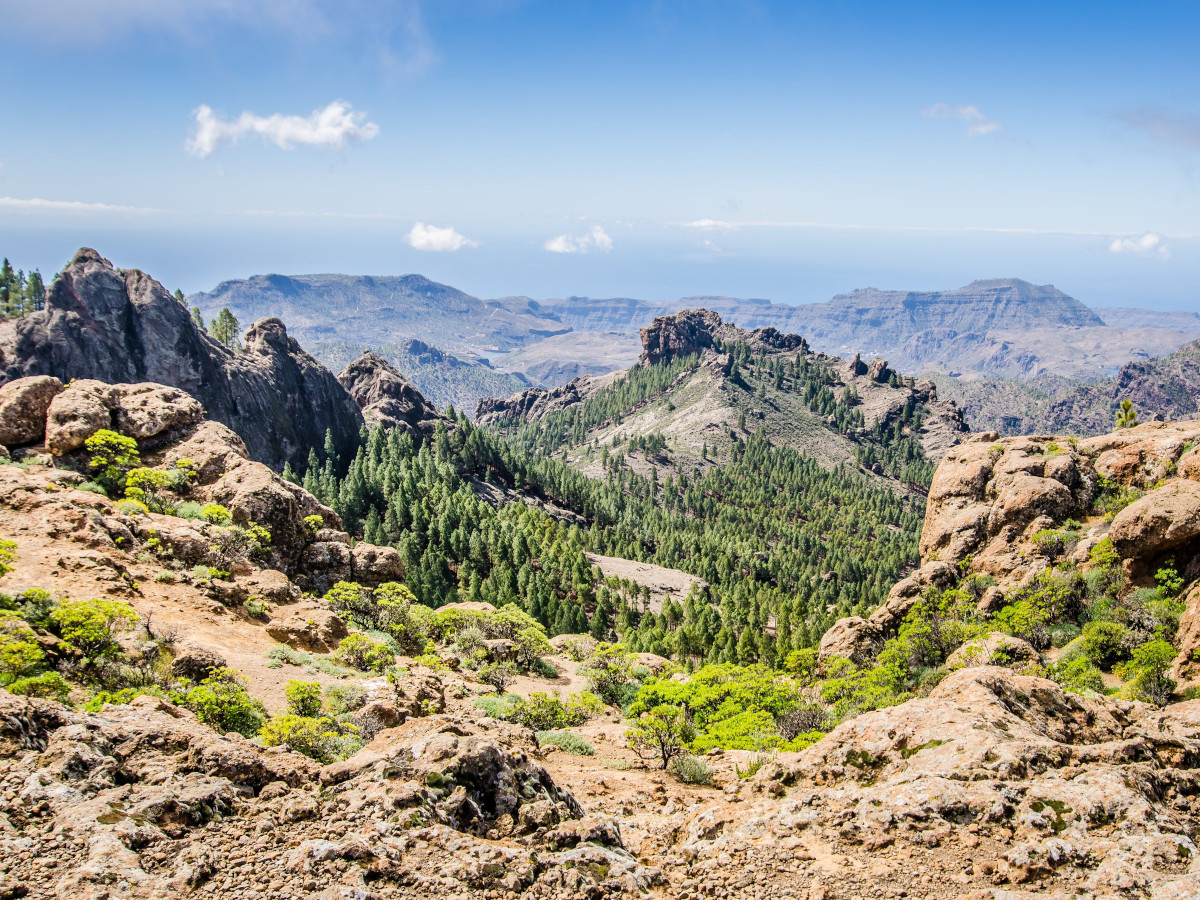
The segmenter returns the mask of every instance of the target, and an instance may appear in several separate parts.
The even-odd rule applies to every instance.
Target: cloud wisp
[[[41,198],[17,198],[4,196],[0,198],[0,209],[15,211],[40,212],[99,213],[146,214],[162,213],[164,210],[153,208],[90,202],[53,200]]]
[[[478,242],[467,238],[452,227],[439,227],[417,222],[408,233],[405,239],[410,246],[417,250],[431,252],[453,252],[461,249],[480,246]]]
[[[574,236],[565,234],[557,236],[548,240],[544,243],[544,249],[550,252],[562,254],[586,254],[592,248],[605,252],[611,251],[613,247],[613,240],[601,226],[596,225],[586,234],[582,236]]]
[[[193,155],[202,158],[211,156],[224,146],[236,145],[244,136],[256,136],[285,150],[298,146],[340,150],[350,142],[371,140],[379,134],[379,126],[369,121],[365,112],[355,111],[347,101],[335,100],[323,108],[315,110],[308,116],[275,114],[262,117],[248,111],[232,120],[224,120],[207,104],[194,109],[195,129],[184,147]]]
[[[936,103],[922,110],[922,116],[926,118],[958,119],[966,123],[966,136],[971,137],[977,137],[1000,131],[1003,127],[1001,123],[987,119],[979,108],[975,104],[954,106],[944,103]]]
[[[1138,237],[1117,237],[1109,245],[1109,251],[1115,254],[1146,257],[1167,260],[1170,256],[1170,250],[1162,235],[1148,232]]]

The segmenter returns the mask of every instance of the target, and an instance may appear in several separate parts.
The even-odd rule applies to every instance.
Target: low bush
[[[68,703],[71,691],[71,686],[59,672],[50,671],[36,675],[20,678],[7,685],[7,689],[10,693],[27,696],[53,700],[63,703]]]
[[[290,712],[301,717],[313,717],[319,715],[322,709],[322,689],[320,683],[291,680],[285,687],[285,694]]]
[[[247,737],[253,737],[258,734],[265,717],[265,709],[262,703],[247,692],[244,679],[235,670],[223,668],[214,670],[208,677],[180,697],[181,703],[196,714],[206,724],[221,733],[236,732]]]
[[[334,660],[362,671],[384,672],[394,663],[394,655],[385,644],[375,641],[360,632],[349,635],[341,641],[333,655]]]
[[[366,694],[365,689],[358,685],[327,685],[324,690],[326,704],[332,714],[338,716],[349,714],[363,705]]]
[[[583,738],[569,731],[559,731],[541,730],[536,732],[536,738],[539,746],[553,745],[570,754],[591,756],[595,755],[595,748]]]
[[[507,662],[499,662],[497,663],[490,663],[480,667],[476,673],[476,677],[479,682],[494,687],[498,693],[503,694],[509,684],[520,672],[514,664]]]
[[[520,698],[513,703],[507,717],[510,720],[539,731],[565,728],[581,725],[594,716],[603,712],[605,707],[595,695],[585,692],[569,696],[565,702],[558,697],[535,691],[527,698]]]
[[[263,725],[258,735],[263,744],[268,747],[283,745],[322,764],[328,764],[348,757],[361,748],[362,743],[352,726],[340,725],[328,717],[310,717],[288,713],[275,716]]]
[[[669,770],[685,783],[696,785],[706,785],[712,783],[712,774],[703,760],[695,756],[686,755],[673,758],[670,763]]]
[[[1111,621],[1092,621],[1085,624],[1082,630],[1079,647],[1088,660],[1095,666],[1102,669],[1108,668],[1128,655],[1125,645],[1129,630],[1125,625]]]

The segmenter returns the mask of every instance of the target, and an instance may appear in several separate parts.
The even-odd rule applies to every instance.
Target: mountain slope
[[[187,299],[209,317],[226,305],[242,322],[270,314],[285,319],[297,339],[308,346],[335,339],[375,347],[415,338],[456,353],[485,356],[498,350],[507,350],[568,330],[560,321],[498,302],[480,300],[456,289],[416,275],[378,277],[329,274],[289,276],[271,274],[221,283],[211,292],[192,295]]]
[[[1194,418],[1200,410],[1200,341],[1194,341],[1159,359],[1126,363],[1115,377],[1084,385],[1049,376],[1023,382],[988,379],[969,381],[936,377],[942,393],[960,404],[967,419],[974,428],[997,431],[1007,435],[1052,432],[1069,432],[1082,435],[1102,434],[1111,429],[1117,409],[1123,399],[1131,400],[1143,421]]]
[[[477,411],[477,421],[510,430],[519,446],[531,452],[566,453],[571,464],[595,478],[622,460],[611,452],[619,448],[635,471],[700,469],[725,463],[751,432],[815,459],[828,468],[849,463],[897,483],[928,481],[932,465],[966,428],[954,404],[938,400],[932,382],[901,378],[880,358],[869,365],[812,352],[803,338],[767,328],[749,332],[725,322],[713,311],[697,310],[659,318],[641,332],[643,352],[638,364],[619,376],[584,377],[551,392],[535,388],[504,401],[484,401]]]
[[[246,331],[243,348],[235,352],[221,345],[196,327],[187,309],[152,278],[137,270],[118,270],[92,249],[81,249],[48,288],[45,309],[20,319],[0,321],[0,382],[38,373],[63,379],[92,378],[112,383],[152,381],[185,390],[203,403],[209,416],[240,434],[253,458],[280,470],[286,463],[302,466],[311,447],[321,445],[328,429],[338,452],[352,452],[363,420],[360,411],[333,375],[289,337],[282,322],[274,318],[259,319]]]

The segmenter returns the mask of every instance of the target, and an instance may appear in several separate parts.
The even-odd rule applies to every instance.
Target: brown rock
[[[51,376],[33,376],[14,380],[0,387],[0,445],[17,446],[38,442],[45,436],[46,417],[51,401],[64,388],[60,380]]]
[[[334,613],[326,609],[315,607],[295,611],[283,618],[273,619],[266,625],[266,631],[272,638],[293,648],[323,653],[331,652],[348,633],[344,621]]]
[[[57,457],[81,447],[88,437],[104,427],[143,442],[153,439],[162,440],[203,419],[203,407],[193,398],[179,389],[151,383],[109,385],[98,381],[86,379],[73,382],[53,398],[48,409],[45,432],[47,449]]]
[[[1160,555],[1200,536],[1200,483],[1187,479],[1176,479],[1150,492],[1121,511],[1114,519],[1109,533],[1114,549],[1125,559],[1152,560]]]
[[[198,484],[209,485],[240,462],[250,457],[243,441],[226,426],[218,422],[206,420],[198,425],[185,439],[166,450],[163,457],[163,462],[172,465],[181,459],[190,459],[196,467]]]
[[[878,629],[860,617],[847,617],[838,620],[826,632],[819,643],[818,653],[819,659],[841,658],[850,660],[861,665],[872,658],[882,642],[882,637]]]
[[[1028,663],[1036,663],[1040,658],[1039,654],[1027,641],[999,632],[991,632],[982,638],[968,642],[957,649],[947,658],[945,665],[950,670],[980,666],[998,666],[1008,668],[1021,668]]]
[[[171,674],[187,678],[197,682],[207,677],[213,670],[225,667],[227,662],[223,655],[209,646],[187,639],[176,650],[171,665]]]

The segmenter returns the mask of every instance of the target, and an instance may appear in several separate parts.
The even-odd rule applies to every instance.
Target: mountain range
[[[1052,286],[1011,279],[980,280],[955,290],[922,292],[861,289],[818,303],[794,305],[765,300],[714,296],[688,297],[675,301],[579,297],[537,300],[522,296],[484,300],[416,275],[385,277],[333,275],[288,276],[268,275],[221,283],[214,291],[188,297],[208,317],[227,305],[242,322],[270,314],[285,319],[292,334],[312,353],[335,367],[345,360],[347,348],[376,350],[402,367],[405,361],[396,349],[413,338],[452,354],[467,364],[489,368],[549,388],[582,376],[624,369],[638,356],[638,331],[653,319],[686,308],[704,307],[745,328],[771,327],[804,335],[814,350],[845,356],[882,357],[902,372],[1026,380],[1048,375],[1088,381],[1114,376],[1124,363],[1161,357],[1200,335],[1200,315],[1127,308],[1097,311]],[[480,372],[473,375],[477,387],[457,393],[461,406],[521,385]],[[441,392],[433,378],[413,369],[413,382],[436,398]]]

